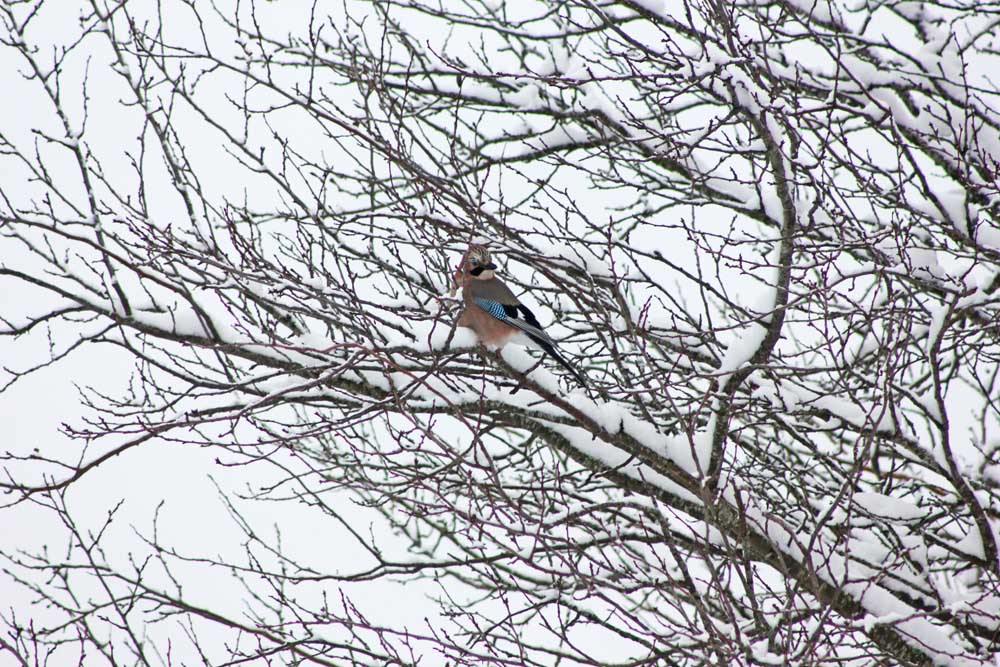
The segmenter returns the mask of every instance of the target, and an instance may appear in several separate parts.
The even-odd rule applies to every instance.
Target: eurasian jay
[[[471,245],[454,277],[456,285],[462,287],[465,309],[457,322],[458,326],[472,329],[485,346],[498,349],[521,334],[525,335],[573,375],[582,386],[587,387],[586,380],[574,367],[559,354],[551,337],[543,331],[540,324],[532,312],[518,300],[507,286],[495,276],[496,265],[491,261],[489,250],[479,245]]]

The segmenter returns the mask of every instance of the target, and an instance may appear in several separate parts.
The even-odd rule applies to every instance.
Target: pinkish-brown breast
[[[467,306],[459,319],[457,325],[462,327],[471,328],[477,335],[481,343],[489,347],[502,347],[519,331],[514,327],[502,322],[493,317],[483,309],[473,303],[468,289],[463,289],[463,298]]]

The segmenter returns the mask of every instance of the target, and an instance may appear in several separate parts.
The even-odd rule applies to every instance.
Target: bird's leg
[[[541,364],[541,359],[537,363],[530,368],[523,374],[518,373],[512,369],[513,374],[517,376],[516,381],[512,378],[513,389],[509,393],[513,395],[523,388],[528,375]],[[490,350],[487,346],[479,345],[479,351],[485,361],[488,356],[493,355],[495,361],[502,362],[502,358],[498,351]],[[500,389],[507,385],[499,378],[495,382],[497,388]]]
[[[513,389],[510,390],[511,397],[518,392],[519,392],[524,385],[524,377],[526,377],[522,375],[517,378],[517,384],[515,384]]]
[[[539,359],[535,364],[524,373],[520,377],[515,388],[509,393],[512,395],[518,392],[524,385],[524,380],[527,379],[528,375],[532,372],[542,364],[542,359]]]
[[[489,362],[489,356],[491,352],[485,345],[479,345],[478,349],[480,356],[483,361],[483,377],[484,385],[487,380],[487,375],[488,369],[492,366]],[[503,388],[504,384],[500,378],[492,380],[498,390]],[[520,381],[517,387],[511,392],[512,394],[520,389]],[[492,354],[496,354],[494,351]]]
[[[499,391],[500,387],[499,381],[491,378],[489,372],[491,365],[489,362],[488,349],[484,346],[479,344],[478,350],[482,363],[482,374],[484,391],[485,391],[486,383],[492,381]]]

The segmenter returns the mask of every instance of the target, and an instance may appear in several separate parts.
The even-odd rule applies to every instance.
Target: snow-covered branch
[[[28,602],[1,615],[0,651],[21,664],[247,663],[525,665],[982,664],[1000,649],[1000,439],[1000,101],[995,10],[942,2],[657,2],[630,0],[291,3],[217,0],[138,2],[32,0],[0,7],[0,76],[13,100],[0,115],[0,290],[0,406],[52,378],[79,386],[81,411],[61,427],[76,449],[11,445],[3,455],[3,512],[55,528],[59,537],[37,549],[0,544],[3,582]],[[162,527],[170,498],[143,519],[122,519],[131,497],[101,476],[159,447],[200,452],[237,481],[219,491],[228,526],[196,549]],[[488,244],[500,274],[589,381],[586,390],[531,348],[485,349],[457,320],[463,305],[453,294],[456,266],[471,242]],[[402,623],[362,601],[386,588],[427,592],[428,610]],[[305,506],[312,535],[344,536],[323,558],[282,535]],[[125,362],[120,391],[104,390],[105,369],[77,365],[89,355]],[[96,513],[80,499],[111,495],[113,502]]]

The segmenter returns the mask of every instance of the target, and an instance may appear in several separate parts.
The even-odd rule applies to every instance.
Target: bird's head
[[[468,253],[466,263],[466,270],[468,274],[478,279],[491,279],[497,267],[491,260],[490,252],[483,246],[476,245],[471,247]]]
[[[488,280],[493,278],[497,266],[492,262],[490,252],[485,246],[472,244],[463,257],[462,261],[454,275],[455,287],[452,291],[453,294],[459,286],[463,286],[471,280]]]

